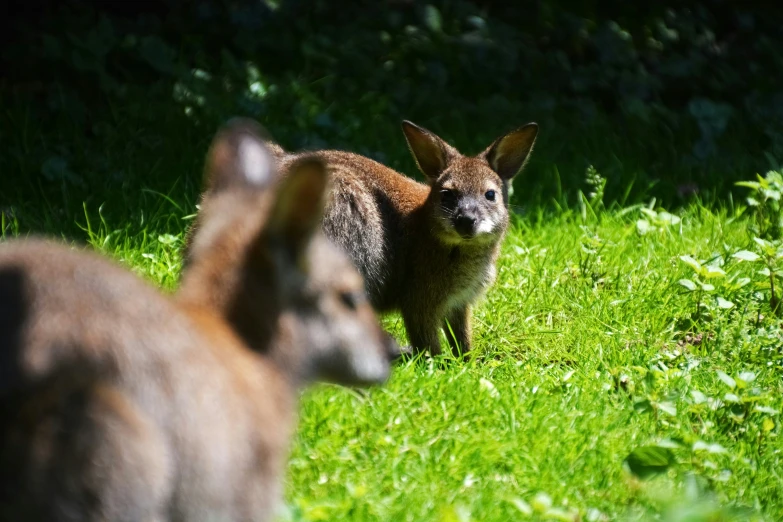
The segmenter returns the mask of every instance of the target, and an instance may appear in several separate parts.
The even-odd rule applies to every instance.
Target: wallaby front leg
[[[415,354],[427,350],[434,356],[439,355],[441,351],[437,322],[426,318],[403,313],[403,319],[410,344]]]
[[[457,357],[466,355],[471,350],[471,339],[472,335],[471,320],[471,310],[470,306],[466,305],[465,306],[454,309],[448,314],[444,323],[443,328],[452,350],[453,354]]]

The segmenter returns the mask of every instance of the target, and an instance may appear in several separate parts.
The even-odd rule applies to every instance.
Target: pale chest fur
[[[417,290],[432,292],[427,300],[443,314],[455,309],[470,305],[482,297],[487,290],[493,283],[496,277],[497,245],[488,245],[484,248],[444,247],[442,254],[442,265],[439,270],[430,271],[431,276],[436,275],[437,283],[432,288],[420,287]]]
[[[494,282],[496,275],[496,269],[493,261],[485,263],[480,269],[466,275],[459,286],[455,285],[452,292],[444,305],[445,310],[450,310],[474,303],[476,300],[480,299],[487,290]]]

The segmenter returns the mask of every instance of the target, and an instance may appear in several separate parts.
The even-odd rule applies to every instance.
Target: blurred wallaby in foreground
[[[363,281],[348,258],[318,232],[328,178],[322,162],[305,158],[290,167],[290,175],[270,189],[275,167],[254,124],[237,119],[219,132],[210,149],[206,170],[210,181],[179,293],[171,299],[132,273],[99,256],[39,240],[11,241],[0,247],[0,520],[80,521],[85,520],[136,521],[269,520],[281,495],[280,481],[295,420],[299,388],[315,378],[350,384],[381,383],[388,377],[394,345],[380,327],[364,294]]]
[[[362,273],[373,305],[379,311],[400,310],[412,347],[417,350],[429,349],[434,355],[440,352],[439,330],[444,327],[453,351],[466,353],[471,347],[471,305],[495,279],[495,264],[508,223],[508,188],[512,179],[523,167],[534,145],[538,126],[530,123],[501,137],[475,157],[466,157],[430,131],[405,120],[403,130],[414,157],[428,184],[422,184],[366,157],[342,151],[321,151],[313,154],[325,162],[332,176],[333,188],[325,210],[324,232],[346,250]],[[303,155],[286,154],[279,148],[274,150],[282,162],[284,172]]]

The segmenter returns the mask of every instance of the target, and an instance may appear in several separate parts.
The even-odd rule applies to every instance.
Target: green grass
[[[410,361],[397,368],[388,386],[360,392],[320,385],[305,394],[287,477],[288,516],[293,520],[506,520],[527,519],[559,520],[643,519],[674,504],[681,511],[696,505],[703,515],[713,508],[710,498],[727,507],[749,508],[771,521],[783,517],[779,411],[783,409],[780,323],[757,288],[764,282],[760,265],[731,257],[740,250],[756,250],[746,218],[695,204],[680,212],[681,222],[653,228],[642,236],[638,231],[639,208],[575,212],[569,210],[518,218],[505,243],[497,282],[475,312],[476,357],[470,362],[439,365],[432,361]],[[178,248],[186,222],[184,209],[154,212],[155,220],[131,222],[115,230],[99,216],[86,214],[82,221],[87,241],[168,290],[176,284],[180,263]],[[624,459],[638,447],[664,445],[672,460],[660,475],[641,481],[624,468]],[[727,276],[711,279],[717,289],[702,297],[701,315],[695,316],[697,295],[677,282],[696,277],[680,255],[721,265]],[[751,371],[756,379],[731,388],[718,372],[734,377]],[[402,339],[400,320],[390,316],[386,325]],[[728,282],[746,275],[752,282],[738,289]],[[716,306],[717,294],[735,305],[728,310]]]
[[[735,306],[693,323],[694,299],[677,280],[690,277],[690,268],[678,258],[686,254],[701,259],[726,258],[725,271],[755,277],[749,264],[733,260],[728,254],[750,247],[746,222],[696,206],[684,211],[681,224],[639,236],[635,214],[604,213],[599,223],[582,226],[579,216],[564,214],[534,225],[522,219],[507,239],[496,285],[475,314],[478,359],[439,370],[436,364],[410,363],[398,369],[388,385],[365,396],[327,386],[313,391],[303,401],[300,427],[289,470],[289,497],[301,520],[512,520],[524,518],[525,505],[536,504],[536,495],[545,492],[564,519],[611,520],[640,511],[657,512],[687,493],[682,484],[690,474],[705,479],[704,490],[713,490],[724,504],[755,508],[770,520],[783,518],[780,428],[776,411],[782,409],[779,320],[758,319],[758,312],[769,315],[769,307],[752,301],[752,293],[734,293]],[[660,476],[641,483],[623,468],[623,461],[634,448],[662,443],[670,447],[676,461]],[[719,378],[718,370],[732,376],[751,371],[757,378],[741,391],[733,390]],[[586,253],[581,245],[596,242],[600,237],[601,253]],[[739,404],[726,401],[726,393],[738,395]],[[685,331],[702,339],[688,343]]]
[[[584,165],[594,161],[615,184],[632,179],[650,160],[641,149],[674,167],[682,150],[650,129],[613,133],[605,124],[582,123],[570,136],[583,139],[554,139],[569,128],[564,122],[540,139],[530,168],[516,184],[514,225],[505,242],[497,282],[474,312],[476,357],[468,363],[408,362],[398,367],[387,386],[363,392],[318,385],[305,394],[286,481],[288,518],[295,521],[338,520],[484,521],[533,520],[705,520],[717,507],[746,509],[767,520],[783,519],[783,486],[779,411],[783,410],[781,319],[772,314],[761,263],[739,260],[732,255],[743,250],[758,252],[745,210],[730,200],[691,204],[675,212],[680,222],[625,203],[604,209],[599,200],[574,206],[572,186],[560,186],[561,181],[583,177]],[[36,127],[21,105],[3,116],[17,129],[0,158],[16,174],[17,184],[0,191],[0,233],[6,237],[38,232],[89,243],[168,291],[176,288],[181,264],[179,249],[195,207],[201,159],[209,137],[204,125],[184,128],[181,117],[142,123],[114,108],[119,123],[92,140],[81,138],[81,125],[60,121],[49,129]],[[388,163],[411,173],[413,168],[396,125],[355,132],[355,150],[385,152]],[[659,475],[642,480],[626,469],[625,457],[642,447],[663,460]],[[503,129],[483,129],[474,137],[465,122],[442,135],[476,151]],[[723,269],[726,275],[707,280],[681,259],[684,255]],[[50,166],[50,178],[38,174],[58,147],[69,142],[68,168]],[[298,130],[281,122],[266,122],[286,144]],[[679,282],[683,279],[713,284],[715,289],[700,296]],[[401,321],[387,317],[386,326],[403,340]],[[751,515],[741,511],[736,520],[751,520]],[[687,518],[691,509],[703,518]]]
[[[302,399],[300,425],[292,450],[285,497],[290,521],[727,520],[735,507],[737,520],[783,520],[780,414],[783,409],[781,318],[772,313],[763,262],[741,261],[732,254],[745,250],[761,253],[750,225],[772,227],[747,217],[728,192],[730,182],[780,166],[774,113],[761,126],[752,100],[734,112],[725,131],[710,119],[697,119],[680,108],[624,102],[608,113],[550,81],[559,76],[560,65],[540,77],[546,97],[521,87],[487,97],[474,93],[454,105],[438,83],[423,84],[425,64],[438,57],[399,47],[389,58],[396,61],[409,55],[422,70],[407,78],[404,67],[393,71],[381,90],[371,86],[383,76],[347,73],[312,52],[330,48],[334,27],[316,35],[320,43],[296,42],[305,64],[247,76],[245,57],[191,51],[229,30],[257,41],[257,33],[214,25],[207,33],[190,31],[177,52],[184,61],[175,70],[153,74],[138,63],[150,61],[132,42],[154,36],[165,51],[175,41],[159,35],[155,18],[129,24],[103,21],[92,28],[89,18],[43,18],[38,69],[19,64],[37,82],[0,82],[0,238],[39,233],[85,243],[123,263],[167,292],[176,289],[181,266],[180,246],[195,209],[205,151],[217,125],[234,115],[256,115],[285,148],[326,146],[364,153],[408,174],[415,173],[398,121],[406,117],[436,132],[465,153],[478,153],[502,132],[535,120],[542,128],[530,163],[516,180],[513,209],[519,214],[504,245],[498,280],[474,312],[476,357],[470,362],[413,361],[397,367],[387,386],[360,392],[334,386],[315,386]],[[579,205],[586,167],[593,164],[605,178],[606,199],[617,203],[604,208],[599,198]],[[601,85],[618,83],[611,62],[586,75],[577,68],[557,83],[595,77]],[[637,474],[660,460],[659,473],[643,480],[626,468],[626,456],[648,454],[646,463],[630,459]],[[656,197],[681,220],[632,205]],[[371,42],[377,31],[353,20],[358,42]],[[722,267],[700,274],[680,257]],[[401,321],[393,315],[385,325],[400,339],[405,339]],[[701,202],[680,194],[689,184],[697,188]],[[716,151],[705,156],[696,154],[705,143]]]

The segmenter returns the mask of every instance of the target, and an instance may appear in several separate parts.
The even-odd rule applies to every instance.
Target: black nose
[[[454,220],[454,227],[459,233],[464,235],[468,235],[473,233],[474,226],[476,222],[476,217],[471,214],[458,214]]]

